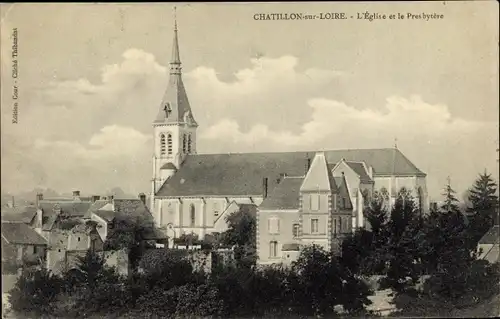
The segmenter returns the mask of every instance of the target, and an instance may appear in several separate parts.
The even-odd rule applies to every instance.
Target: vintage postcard
[[[168,3],[1,3],[1,25],[1,156],[2,308],[5,317],[173,318],[196,317],[248,318],[286,318],[392,316],[415,317],[477,317],[500,316],[499,211],[499,17],[497,1],[434,1],[422,2]]]

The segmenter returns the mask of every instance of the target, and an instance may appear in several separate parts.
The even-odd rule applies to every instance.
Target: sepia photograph
[[[0,3],[1,207],[2,318],[264,318],[479,318],[500,316],[499,145],[499,5],[497,1],[369,2]]]

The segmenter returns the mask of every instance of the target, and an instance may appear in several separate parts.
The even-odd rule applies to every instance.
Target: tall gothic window
[[[172,155],[172,149],[173,151],[172,144],[172,134],[169,133],[167,136],[167,143],[168,155]]]
[[[184,155],[186,153],[187,145],[187,141],[186,134],[183,134],[183,151]]]
[[[160,136],[160,153],[161,155],[165,155],[166,149],[165,139],[165,135],[162,133]]]
[[[187,151],[190,155],[191,153],[192,145],[191,134],[188,135],[187,147]]]
[[[191,227],[194,227],[195,225],[196,218],[195,211],[195,207],[192,203],[190,206],[190,219]]]

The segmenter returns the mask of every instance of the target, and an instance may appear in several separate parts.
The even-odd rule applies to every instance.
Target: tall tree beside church
[[[498,223],[498,196],[496,195],[497,185],[490,175],[485,171],[484,173],[479,175],[471,189],[468,191],[469,195],[468,200],[470,204],[468,208],[468,212],[470,215],[470,223],[471,221],[470,233],[473,244],[476,244],[483,235],[490,229],[494,222]]]
[[[443,194],[445,199],[437,218],[436,231],[427,233],[427,245],[430,250],[436,252],[435,272],[430,280],[431,285],[434,292],[442,296],[454,298],[462,294],[467,289],[467,277],[470,267],[476,256],[469,245],[468,238],[468,226],[463,214],[460,211],[458,207],[458,201],[455,196],[455,192],[448,181]]]
[[[399,291],[406,287],[406,278],[410,277],[415,282],[420,274],[419,264],[416,262],[419,258],[419,248],[418,243],[415,239],[420,231],[421,223],[420,219],[419,208],[410,192],[403,187],[399,192],[394,206],[391,211],[390,218],[386,226],[387,242],[385,246],[387,269],[387,283],[393,288]]]
[[[234,246],[235,250],[235,258],[239,265],[242,266],[248,267],[256,263],[256,218],[249,210],[240,210],[228,216],[226,220],[228,224],[228,230],[221,235],[221,237],[223,244]]]

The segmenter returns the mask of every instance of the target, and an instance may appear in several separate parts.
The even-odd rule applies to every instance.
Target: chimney
[[[309,171],[311,164],[311,158],[307,157],[309,158],[306,158],[305,174],[306,176],[308,171]]]
[[[76,200],[80,199],[80,191],[76,190],[74,191],[73,192],[73,199]]]
[[[36,199],[35,203],[36,207],[39,207],[39,202],[43,200],[43,194],[41,193],[37,193],[36,198]]]
[[[107,198],[109,202],[112,202],[114,198],[114,195],[109,195]]]
[[[139,193],[138,198],[139,196],[139,199],[144,203],[142,204],[146,205],[146,195],[143,193]]]
[[[373,179],[373,168],[370,164],[370,166],[368,166],[368,172],[371,179]]]
[[[98,195],[93,195],[91,198],[92,203],[94,203],[98,200],[100,200],[100,196]]]
[[[263,198],[267,198],[268,192],[268,178],[266,177],[264,178],[263,179]]]

